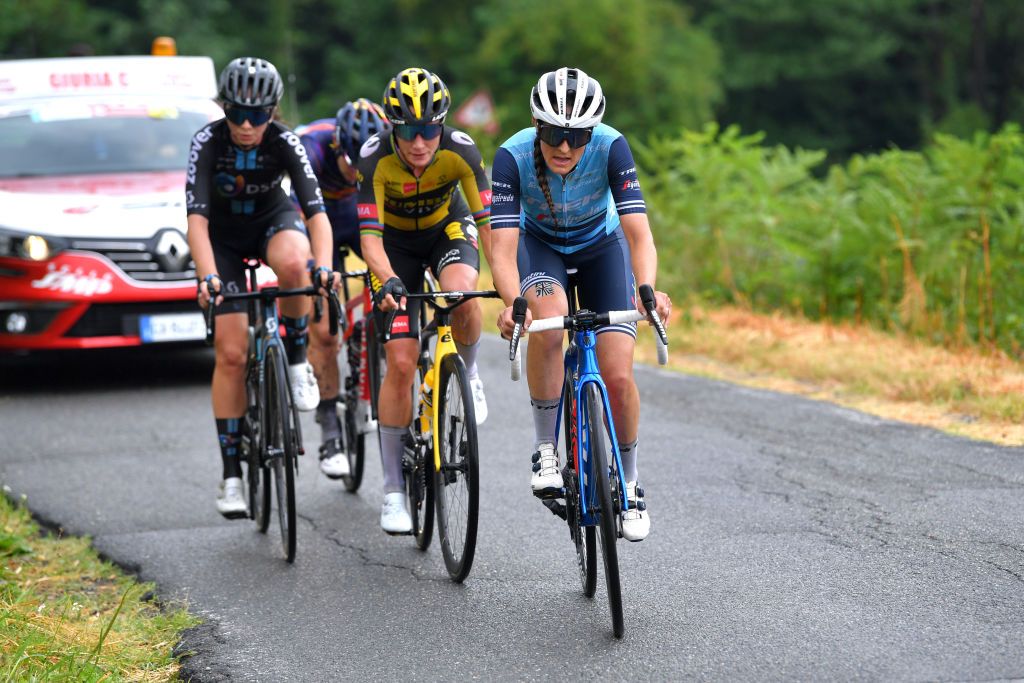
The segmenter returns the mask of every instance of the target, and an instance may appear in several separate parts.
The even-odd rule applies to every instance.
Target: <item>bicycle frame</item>
[[[432,364],[430,369],[432,373],[431,402],[429,409],[429,423],[425,426],[430,430],[433,449],[433,455],[435,471],[440,471],[441,467],[440,452],[440,445],[438,439],[438,431],[433,428],[437,421],[440,397],[440,374],[438,370],[441,366],[445,357],[450,354],[458,353],[452,336],[450,324],[439,324],[436,328],[436,338]],[[421,416],[423,413],[423,399],[421,395]]]
[[[576,330],[563,358],[565,371],[574,381],[573,391],[575,410],[572,420],[576,434],[570,434],[578,488],[582,524],[588,526],[595,525],[599,522],[587,504],[597,480],[591,474],[592,459],[590,455],[591,444],[579,436],[588,434],[591,416],[585,397],[586,387],[591,384],[596,385],[601,396],[609,430],[610,444],[619,481],[618,491],[621,510],[629,510],[629,504],[625,492],[626,488],[619,448],[606,387],[601,376],[596,353],[596,334],[590,329]],[[559,405],[556,426],[556,444],[561,430],[565,391],[564,386]]]

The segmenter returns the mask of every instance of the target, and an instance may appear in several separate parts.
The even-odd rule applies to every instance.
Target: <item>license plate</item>
[[[205,339],[206,331],[204,318],[201,312],[190,313],[151,315],[140,316],[140,337],[144,343],[198,340]]]

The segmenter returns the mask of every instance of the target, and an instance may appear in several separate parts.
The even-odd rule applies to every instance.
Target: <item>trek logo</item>
[[[112,291],[111,274],[107,273],[98,277],[95,271],[84,272],[81,268],[77,268],[72,272],[68,266],[63,266],[58,270],[51,264],[46,275],[39,279],[31,282],[31,286],[36,289],[42,289],[88,297],[107,294]]]
[[[620,176],[624,176],[629,175],[635,173],[636,169],[636,167],[635,166],[628,169],[619,172],[618,175]]]

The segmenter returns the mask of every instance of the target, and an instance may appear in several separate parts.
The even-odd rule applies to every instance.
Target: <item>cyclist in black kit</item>
[[[299,137],[272,118],[284,88],[276,68],[264,59],[245,57],[232,60],[220,75],[219,94],[226,116],[200,129],[192,138],[186,184],[188,239],[196,266],[199,304],[207,308],[212,291],[245,292],[244,258],[257,256],[273,269],[282,288],[308,287],[314,277],[321,286],[333,285],[331,228],[317,181]],[[244,302],[224,302],[218,297],[215,342],[216,361],[212,383],[212,399],[223,463],[223,477],[217,497],[217,510],[229,519],[247,516],[239,461],[240,420],[246,409],[244,374],[247,348],[247,318]],[[308,318],[311,306],[308,298],[295,297],[280,299],[281,319],[286,331],[285,343],[293,401],[301,411],[315,410],[320,396],[306,355]],[[280,186],[287,172],[308,221],[309,228]],[[312,248],[314,268],[310,273],[309,257]]]

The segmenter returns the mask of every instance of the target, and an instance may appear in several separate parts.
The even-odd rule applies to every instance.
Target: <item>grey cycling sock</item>
[[[337,397],[333,398],[322,400],[317,407],[316,418],[321,427],[322,437],[321,443],[325,443],[330,440],[341,437],[341,426],[339,418],[337,414]]]
[[[637,461],[637,457],[638,439],[626,444],[619,443],[620,457],[622,463],[624,479],[628,482],[638,480]]]
[[[472,379],[478,377],[478,369],[476,360],[478,350],[480,343],[479,339],[472,344],[466,345],[459,342],[455,341],[456,348],[459,355],[463,360],[467,370],[467,378]]]
[[[380,425],[380,440],[383,477],[383,489],[385,494],[404,491],[404,480],[402,470],[403,445],[402,438],[409,430],[405,427],[393,427]]]
[[[558,413],[559,399],[540,400],[531,397],[531,406],[535,429],[535,448],[545,442],[554,444],[556,437],[556,432]]]

